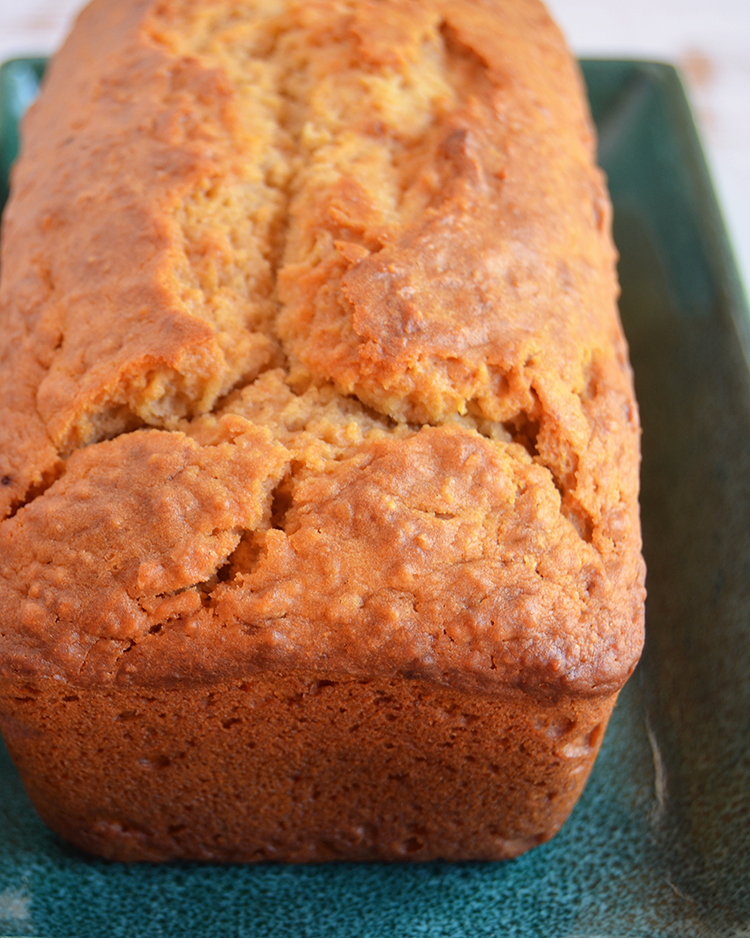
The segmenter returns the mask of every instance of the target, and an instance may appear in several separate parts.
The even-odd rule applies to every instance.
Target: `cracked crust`
[[[225,687],[252,674],[318,674],[335,681],[406,680],[499,700],[589,700],[599,726],[641,653],[644,595],[638,512],[638,417],[619,319],[609,207],[578,75],[558,33],[537,0],[306,0],[94,1],[51,66],[42,96],[28,114],[3,230],[0,383],[0,672],[5,682],[64,681],[79,689]]]

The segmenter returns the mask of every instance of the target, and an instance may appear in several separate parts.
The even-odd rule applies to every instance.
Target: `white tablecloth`
[[[672,62],[682,70],[694,107],[722,205],[746,285],[750,286],[750,0],[558,0],[548,0],[549,8],[562,27],[577,55],[649,58]],[[79,0],[0,0],[0,60],[24,54],[47,54],[58,45],[83,1]]]

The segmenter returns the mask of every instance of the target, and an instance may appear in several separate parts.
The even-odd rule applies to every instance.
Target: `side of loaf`
[[[36,807],[54,829],[86,849],[117,859],[489,859],[513,856],[555,834],[582,790],[618,692],[638,661],[643,639],[643,568],[638,511],[639,422],[620,324],[610,212],[579,75],[554,24],[538,0],[93,0],[50,67],[41,96],[28,113],[3,229],[0,323],[0,727]]]

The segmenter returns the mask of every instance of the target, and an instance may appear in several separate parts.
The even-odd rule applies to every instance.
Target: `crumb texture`
[[[6,676],[62,677],[81,686],[233,680],[252,668],[427,678],[441,686],[611,695],[635,666],[642,642],[643,573],[638,512],[638,417],[618,314],[609,207],[577,72],[557,30],[536,0],[140,0],[130,3],[94,0],[50,68],[43,93],[24,121],[22,151],[3,225],[0,380],[0,667]]]

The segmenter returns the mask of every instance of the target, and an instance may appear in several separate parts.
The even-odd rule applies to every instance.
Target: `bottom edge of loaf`
[[[298,862],[357,861],[491,860],[512,858],[552,837],[570,814],[590,772],[616,697],[535,699],[517,692],[499,700],[405,679],[360,680],[297,674],[255,676],[209,687],[96,690],[30,682],[0,689],[0,728],[30,797],[42,818],[69,842],[90,853],[120,861]]]

